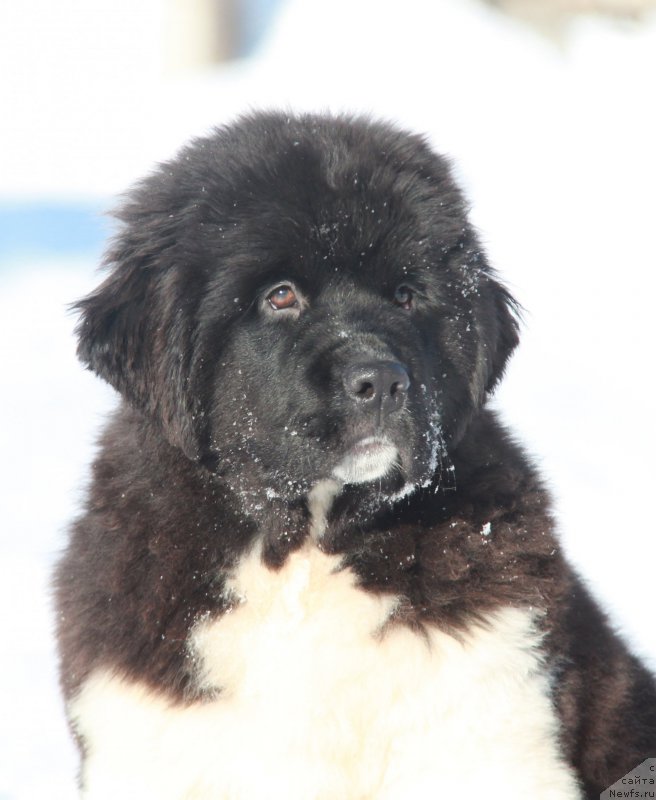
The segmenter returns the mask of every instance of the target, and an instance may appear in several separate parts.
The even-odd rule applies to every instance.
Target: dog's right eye
[[[398,306],[406,310],[410,310],[413,305],[414,292],[408,285],[400,285],[396,290],[394,296],[394,303]]]
[[[267,300],[271,306],[275,311],[299,307],[299,301],[295,292],[291,286],[285,284],[277,287],[267,295]]]

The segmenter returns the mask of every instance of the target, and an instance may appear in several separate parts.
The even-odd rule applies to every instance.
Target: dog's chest
[[[558,755],[556,724],[540,665],[539,640],[528,612],[505,608],[458,639],[432,629],[426,637],[389,622],[396,600],[367,593],[356,586],[352,572],[338,570],[338,561],[310,548],[293,555],[281,571],[266,570],[256,552],[245,558],[230,585],[234,608],[219,619],[199,622],[188,640],[203,688],[219,690],[214,700],[187,706],[171,706],[163,698],[104,674],[97,674],[87,683],[71,710],[89,751],[85,772],[89,798],[199,798],[284,798],[290,800],[353,798],[392,800],[424,796],[490,796],[548,798],[578,798],[573,779]]]

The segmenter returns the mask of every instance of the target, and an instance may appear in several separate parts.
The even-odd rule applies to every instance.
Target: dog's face
[[[418,138],[369,122],[308,116],[300,119],[271,114],[255,116],[194,143],[136,188],[118,215],[124,225],[107,259],[112,272],[99,290],[81,303],[80,358],[159,424],[166,437],[193,459],[225,475],[236,486],[287,498],[302,496],[323,480],[372,486],[378,494],[393,496],[431,481],[439,465],[499,377],[517,336],[512,301],[489,271],[447,166]]]

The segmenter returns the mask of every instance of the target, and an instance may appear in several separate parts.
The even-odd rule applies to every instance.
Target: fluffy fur
[[[617,638],[559,551],[545,490],[529,461],[484,405],[517,342],[515,303],[488,265],[447,165],[421,138],[366,119],[256,114],[194,142],[135,188],[116,215],[123,225],[107,256],[108,278],[80,304],[79,354],[83,362],[116,388],[124,399],[102,438],[85,512],[75,524],[56,575],[62,686],[82,757],[82,785],[88,798],[399,798],[429,794],[549,798],[593,797],[656,750],[656,689],[652,678]]]

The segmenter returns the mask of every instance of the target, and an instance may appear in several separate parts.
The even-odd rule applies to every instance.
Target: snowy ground
[[[99,198],[120,191],[155,159],[170,155],[183,140],[248,108],[281,105],[296,109],[366,110],[428,133],[436,147],[453,157],[472,202],[472,212],[494,261],[527,310],[524,343],[495,402],[541,463],[555,491],[565,547],[639,651],[656,663],[653,575],[656,562],[656,528],[648,502],[655,473],[656,430],[653,421],[653,297],[656,286],[654,248],[656,166],[653,82],[656,66],[656,18],[639,28],[592,19],[578,23],[560,48],[470,0],[405,0],[401,17],[396,3],[372,0],[313,3],[289,0],[265,49],[252,62],[175,82],[149,78],[115,88],[108,69],[65,82],[75,54],[66,48],[46,91],[37,78],[9,100],[15,104],[0,147],[0,192],[4,197]],[[0,685],[0,800],[66,799],[74,797],[75,756],[67,736],[56,687],[47,578],[66,525],[79,501],[95,432],[112,401],[111,392],[77,366],[66,304],[94,286],[98,253],[92,249],[74,257],[60,250],[33,255],[14,253],[0,260],[0,392],[4,414],[0,432],[2,512],[0,615],[5,644]]]

